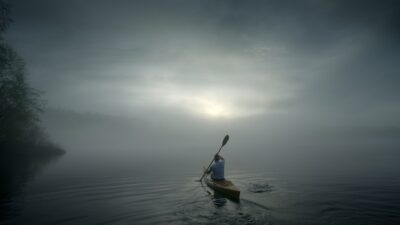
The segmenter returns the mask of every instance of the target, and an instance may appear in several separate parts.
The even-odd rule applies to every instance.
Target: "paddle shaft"
[[[200,181],[203,179],[206,174],[206,170],[207,172],[208,170],[212,164],[214,160],[213,158],[212,160],[207,168],[204,172],[201,178],[200,177]],[[221,146],[216,154],[216,155],[219,154],[219,153],[222,149],[224,145],[221,145]]]

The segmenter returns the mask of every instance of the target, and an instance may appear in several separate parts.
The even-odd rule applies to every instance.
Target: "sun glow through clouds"
[[[265,111],[264,107],[265,99],[254,93],[242,92],[225,88],[219,88],[216,90],[211,87],[199,89],[174,85],[170,85],[161,84],[159,85],[155,85],[153,90],[151,92],[152,99],[156,102],[161,102],[164,107],[173,108],[189,113],[196,116],[211,119],[215,119],[219,118],[224,119],[231,119],[256,115],[264,113]],[[255,104],[248,104],[250,102]]]
[[[233,117],[234,113],[234,109],[231,108],[219,102],[218,102],[203,98],[199,98],[194,101],[193,110],[192,108],[193,111],[199,113],[197,114],[202,114],[209,117],[214,118],[229,118]]]

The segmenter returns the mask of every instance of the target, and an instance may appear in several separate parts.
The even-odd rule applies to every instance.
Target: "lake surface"
[[[241,202],[234,202],[211,190],[201,183],[196,181],[199,177],[198,161],[189,160],[159,163],[163,159],[132,159],[112,157],[97,159],[70,153],[50,163],[28,178],[20,180],[19,188],[0,199],[2,214],[0,224],[120,224],[364,224],[400,224],[400,177],[388,174],[359,176],[344,174],[311,175],[300,171],[293,173],[286,173],[238,168],[228,162],[226,174],[241,190]]]

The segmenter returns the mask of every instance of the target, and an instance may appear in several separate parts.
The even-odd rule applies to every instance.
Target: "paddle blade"
[[[223,146],[227,143],[229,139],[229,135],[226,135],[223,140],[222,145]]]

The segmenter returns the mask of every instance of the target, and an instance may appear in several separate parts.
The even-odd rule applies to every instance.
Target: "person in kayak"
[[[213,164],[208,171],[205,172],[208,174],[212,173],[211,174],[211,178],[216,181],[219,180],[225,180],[224,175],[224,168],[225,162],[223,157],[217,154],[214,156],[214,160]]]

